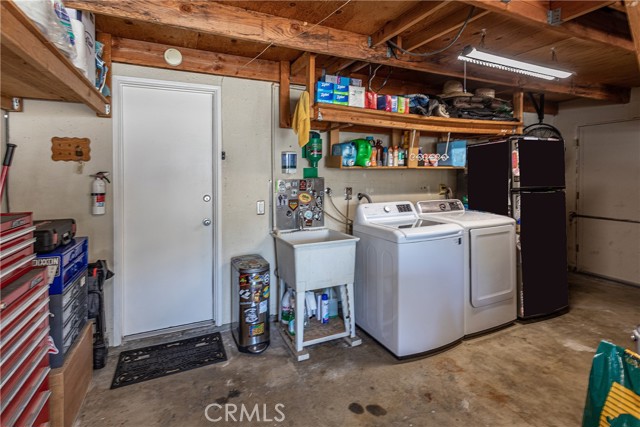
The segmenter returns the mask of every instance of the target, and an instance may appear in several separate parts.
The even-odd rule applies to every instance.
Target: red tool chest
[[[48,355],[49,319],[49,299],[46,268],[31,268],[31,262],[34,257],[33,250],[33,227],[30,213],[1,214],[0,243],[0,331],[0,427],[48,425],[49,419],[49,359]]]

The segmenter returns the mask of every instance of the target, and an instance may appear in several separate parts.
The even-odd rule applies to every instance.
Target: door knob
[[[211,219],[207,218],[204,218],[202,222],[204,226],[210,226],[212,222]]]

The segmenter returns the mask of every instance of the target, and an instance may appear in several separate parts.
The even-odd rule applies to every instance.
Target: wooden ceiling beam
[[[412,51],[447,34],[460,29],[463,25],[469,13],[469,8],[463,8],[449,15],[437,22],[433,23],[427,30],[410,36],[405,38],[403,47],[407,50]],[[483,17],[491,12],[480,9],[476,9],[473,16],[469,19],[468,24]]]
[[[425,19],[444,7],[448,4],[446,1],[427,1],[425,2],[419,2],[419,4],[396,19],[387,23],[384,27],[380,29],[371,35],[371,46],[374,47],[381,45]]]
[[[424,59],[389,57],[385,46],[369,48],[367,36],[319,25],[313,26],[301,21],[269,15],[213,2],[186,2],[174,0],[159,2],[152,0],[106,2],[67,0],[67,6],[103,15],[187,29],[193,31],[261,43],[268,43],[287,48],[367,62],[457,78],[464,78],[462,67],[446,68],[440,64]],[[505,72],[485,69],[481,67],[468,67],[467,79],[528,90],[550,92],[615,102],[628,102],[630,90],[583,81],[576,77],[564,82],[546,81]],[[504,3],[491,1],[496,4]]]
[[[626,9],[624,4],[624,0],[618,0],[613,3],[614,4],[609,5],[609,7],[616,10],[620,12],[626,13]]]
[[[164,59],[164,53],[166,49],[176,47],[167,45],[113,37],[111,50],[112,62],[116,62],[193,72],[242,78],[265,81],[276,82],[280,81],[280,66],[279,62],[258,59],[248,64],[251,58],[225,54],[220,54],[208,51],[185,48],[178,48],[184,58],[179,66],[170,66]]]
[[[601,0],[579,1],[557,0],[553,0],[549,2],[549,9],[552,10],[560,9],[560,17],[562,22],[564,23],[599,9],[616,3],[615,1],[607,0],[605,1]]]
[[[462,0],[465,2],[495,13],[503,15],[519,21],[531,24],[543,25],[545,29],[557,32],[571,37],[575,37],[579,39],[602,43],[613,47],[630,51],[634,51],[633,41],[627,39],[619,36],[607,33],[601,30],[584,26],[575,22],[567,22],[560,25],[550,25],[547,21],[548,2],[544,1],[511,1],[506,3],[494,0]]]
[[[640,3],[636,0],[625,0],[625,7],[628,19],[629,25],[632,35],[634,41],[635,49],[635,54],[639,68],[640,68]]]
[[[309,53],[305,52],[299,56],[296,60],[291,63],[290,74],[293,76],[299,76],[304,75],[308,62],[308,57]]]

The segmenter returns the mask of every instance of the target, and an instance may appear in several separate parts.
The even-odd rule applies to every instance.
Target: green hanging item
[[[303,169],[303,178],[317,178],[318,174],[317,169],[318,163],[322,157],[322,140],[319,133],[315,132],[310,132],[309,142],[302,148],[302,158],[308,159],[310,167]]]

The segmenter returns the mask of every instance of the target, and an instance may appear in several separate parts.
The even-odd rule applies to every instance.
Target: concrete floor
[[[176,426],[185,427],[227,425],[247,426],[256,425],[317,427],[334,426],[462,426],[557,427],[580,426],[592,357],[600,340],[604,339],[631,348],[630,333],[640,321],[640,289],[579,275],[570,275],[570,313],[542,322],[516,325],[495,333],[467,341],[441,354],[413,361],[399,362],[383,348],[362,332],[363,344],[352,349],[340,340],[310,347],[311,360],[294,362],[279,334],[272,329],[270,349],[258,357],[238,353],[229,331],[222,332],[229,361],[113,390],[109,389],[117,360],[117,352],[112,350],[107,367],[94,373],[94,379],[75,426],[107,427],[112,426]],[[243,403],[246,411],[243,422],[225,421],[225,403],[230,411],[236,408],[235,419],[239,420]],[[136,347],[150,344],[146,341],[134,343]],[[252,421],[247,423],[248,416],[254,410]]]

